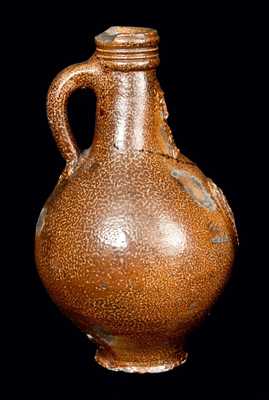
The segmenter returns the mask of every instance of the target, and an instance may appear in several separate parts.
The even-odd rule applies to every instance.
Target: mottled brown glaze
[[[56,77],[50,88],[48,96],[48,117],[53,136],[67,164],[57,185],[41,212],[36,228],[36,258],[39,274],[52,299],[66,315],[98,345],[96,360],[106,368],[131,372],[161,372],[182,364],[187,358],[185,343],[188,332],[196,326],[207,313],[221,291],[230,273],[237,239],[233,215],[220,189],[200,171],[196,165],[181,153],[174,143],[172,134],[167,122],[168,115],[163,94],[156,76],[156,68],[159,64],[157,31],[145,28],[113,27],[96,37],[96,52],[88,61],[67,68]],[[82,87],[94,90],[97,99],[96,124],[92,146],[80,154],[69,126],[67,115],[67,101],[73,91]]]

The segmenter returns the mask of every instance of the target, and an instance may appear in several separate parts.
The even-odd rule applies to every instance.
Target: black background
[[[14,327],[8,329],[12,340],[8,348],[11,383],[9,388],[37,398],[63,398],[70,394],[76,399],[173,398],[177,399],[268,398],[267,338],[265,324],[268,317],[266,290],[266,233],[263,237],[262,228],[265,224],[266,196],[266,181],[260,176],[265,169],[266,157],[262,155],[266,130],[262,123],[265,106],[263,102],[264,80],[262,72],[266,50],[263,43],[265,25],[262,18],[264,11],[245,6],[212,6],[153,4],[149,6],[132,1],[121,4],[66,3],[58,8],[45,2],[17,5],[8,12],[10,56],[6,64],[10,72],[8,109],[11,113],[7,135],[11,142],[7,156],[10,174],[8,198],[17,229],[6,235],[12,276],[8,289],[11,308],[10,314]],[[231,279],[211,316],[189,340],[190,358],[184,366],[163,374],[139,375],[110,372],[97,365],[94,360],[95,347],[56,309],[40,282],[35,268],[33,251],[35,224],[42,206],[55,185],[64,163],[56,148],[47,124],[45,103],[48,86],[57,73],[66,66],[87,59],[94,51],[94,37],[112,25],[148,26],[157,29],[161,37],[159,79],[165,94],[170,115],[169,122],[179,148],[222,188],[234,211],[240,237],[240,247]],[[72,96],[69,105],[70,120],[80,147],[88,147],[91,142],[94,125],[95,99],[91,93],[79,91]]]

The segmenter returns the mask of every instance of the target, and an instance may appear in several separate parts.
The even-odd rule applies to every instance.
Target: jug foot
[[[188,357],[188,353],[184,351],[177,352],[172,355],[170,351],[167,355],[164,351],[163,354],[150,353],[145,354],[142,352],[139,354],[133,354],[127,351],[122,354],[115,352],[108,351],[100,346],[96,352],[95,359],[99,365],[110,370],[115,371],[119,371],[131,373],[158,373],[168,371],[172,369],[185,363]]]

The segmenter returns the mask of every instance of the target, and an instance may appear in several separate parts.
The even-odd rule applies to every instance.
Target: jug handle
[[[83,88],[88,88],[94,91],[97,87],[96,83],[98,79],[99,67],[93,56],[91,59],[85,62],[69,66],[60,72],[54,79],[49,88],[47,99],[47,114],[50,127],[55,141],[59,150],[66,162],[66,167],[63,174],[68,176],[72,174],[76,165],[77,164],[80,152],[71,129],[68,119],[67,110],[68,100],[70,96],[75,90]]]

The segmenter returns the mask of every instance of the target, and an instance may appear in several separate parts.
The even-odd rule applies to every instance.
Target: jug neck
[[[156,104],[157,98],[157,94],[156,75],[154,70],[149,71],[134,71],[126,73],[113,71],[110,76],[107,89],[103,93],[97,100],[96,131],[94,144],[104,146],[114,147],[119,150],[125,151],[129,149],[136,150],[140,150],[146,148],[153,148],[158,136],[158,129],[160,118],[160,114]]]
[[[101,67],[101,73],[99,78],[102,82],[97,95],[96,128],[93,143],[93,149],[105,151],[117,150],[122,152],[131,151],[150,151],[162,153],[171,153],[173,144],[171,132],[166,122],[168,116],[162,91],[156,76],[156,69],[159,63],[158,46],[159,38],[156,31],[148,28],[126,27],[113,27],[96,37],[96,51],[94,57]]]

